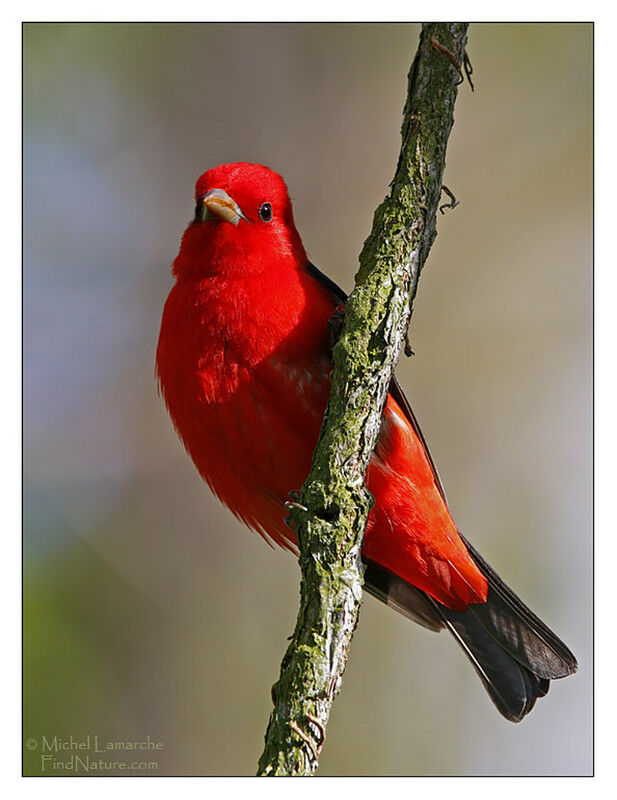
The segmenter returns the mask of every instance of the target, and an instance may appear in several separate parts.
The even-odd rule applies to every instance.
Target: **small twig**
[[[289,501],[285,501],[284,506],[290,513],[287,517],[284,518],[284,522],[290,529],[294,530],[294,526],[292,520],[292,516],[291,512],[295,509],[297,509],[304,512],[308,511],[307,507],[299,503],[292,500],[287,500]]]
[[[439,208],[440,213],[443,214],[445,213],[445,209],[453,209],[460,204],[460,201],[457,201],[454,195],[448,187],[442,184],[441,189],[444,193],[445,192],[450,199],[449,203],[442,204]]]
[[[467,51],[465,51],[463,60],[463,64],[465,71],[466,76],[471,88],[472,92],[476,91],[475,90],[474,85],[472,81],[471,76],[473,73],[473,68],[471,62],[467,53]]]
[[[289,501],[285,501],[284,506],[289,510],[298,509],[304,512],[308,511],[307,507],[297,502],[287,500]]]
[[[411,357],[415,355],[415,354],[411,347],[408,336],[408,332],[405,333],[404,342],[404,353],[406,357]]]
[[[325,729],[318,718],[308,712],[305,716],[306,720],[312,724],[317,729],[319,738],[318,741],[314,741],[308,734],[304,732],[294,720],[289,721],[288,725],[303,741],[309,749],[315,763],[317,763],[325,741]]]
[[[434,49],[445,57],[456,69],[461,77],[459,84],[464,81],[464,77],[460,63],[454,54],[444,46],[437,41],[433,36],[431,39],[431,45]]]
[[[319,751],[316,749],[314,744],[308,735],[304,733],[294,720],[288,722],[289,728],[295,732],[304,742],[309,749],[312,756],[314,762],[317,763],[319,759]]]
[[[305,718],[314,725],[317,729],[320,737],[317,743],[317,754],[319,755],[322,749],[325,742],[326,733],[324,727],[321,723],[318,718],[311,714],[307,713]]]

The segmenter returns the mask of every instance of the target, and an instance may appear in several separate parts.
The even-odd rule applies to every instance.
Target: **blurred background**
[[[161,313],[182,231],[193,214],[193,184],[199,173],[220,162],[243,160],[265,163],[285,176],[309,257],[350,291],[359,252],[395,169],[407,73],[420,34],[417,24],[25,24],[24,29],[24,465],[24,738],[99,736],[100,741],[153,739],[164,744],[152,775],[253,775],[271,707],[270,693],[297,612],[299,575],[295,558],[272,549],[233,518],[204,487],[174,432],[155,387],[154,358]],[[591,773],[592,608],[591,423],[592,148],[592,28],[590,24],[473,24],[468,41],[476,92],[461,84],[444,180],[461,204],[438,219],[438,236],[421,279],[411,330],[412,357],[397,368],[438,464],[456,522],[528,604],[569,643],[581,663],[576,676],[552,683],[550,693],[518,727],[500,718],[468,663],[449,636],[430,634],[366,597],[341,694],[333,709],[320,775],[561,775]],[[25,753],[25,774],[41,774],[40,746]]]

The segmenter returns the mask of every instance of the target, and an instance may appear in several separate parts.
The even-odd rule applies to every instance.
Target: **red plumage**
[[[219,166],[206,172],[196,183],[196,216],[185,232],[173,269],[176,281],[165,305],[157,354],[159,384],[174,425],[203,479],[239,519],[280,545],[294,549],[293,531],[284,523],[289,492],[300,487],[306,478],[328,399],[331,363],[328,324],[337,304],[336,288],[310,264],[295,225],[286,186],[280,176],[263,166],[242,163]],[[369,591],[431,628],[449,627],[465,650],[502,714],[518,721],[548,689],[548,678],[570,673],[577,664],[565,646],[510,591],[457,532],[419,428],[403,396],[389,394],[366,482],[376,502],[369,516],[362,554],[371,571]],[[486,609],[479,628],[471,609]]]
[[[307,475],[329,394],[330,351],[327,324],[336,309],[332,296],[306,271],[307,257],[295,227],[286,187],[280,177],[266,168],[238,163],[212,169],[197,181],[196,197],[203,197],[212,189],[224,189],[251,222],[241,220],[237,226],[227,221],[193,222],[186,230],[173,270],[177,280],[164,309],[157,361],[160,384],[172,419],[200,473],[222,501],[246,523],[284,547],[293,541],[293,533],[284,522],[289,491],[300,487]],[[375,498],[365,536],[363,554],[455,610],[486,599],[487,583],[464,547],[438,487],[422,443],[392,396],[388,398],[382,427],[367,476],[367,486]],[[261,222],[257,211],[265,201],[272,205],[272,221]]]

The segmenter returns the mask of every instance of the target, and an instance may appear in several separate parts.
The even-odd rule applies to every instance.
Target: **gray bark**
[[[333,369],[330,400],[308,478],[298,494],[291,514],[300,549],[301,601],[296,627],[282,663],[279,680],[273,688],[274,706],[266,733],[266,744],[258,766],[258,775],[310,775],[316,770],[332,703],[340,687],[362,596],[361,544],[372,500],[363,482],[377,437],[388,388],[406,336],[419,277],[436,233],[436,215],[441,191],[447,142],[453,122],[453,111],[465,53],[467,23],[425,23],[422,28],[419,45],[408,76],[408,90],[403,116],[401,152],[388,196],[375,212],[372,230],[361,252],[356,286],[346,306],[342,331],[333,351]]]

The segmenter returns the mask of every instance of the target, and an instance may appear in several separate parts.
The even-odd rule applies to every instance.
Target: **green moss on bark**
[[[296,500],[306,511],[296,506],[291,513],[300,548],[301,600],[297,624],[281,666],[280,678],[273,689],[274,706],[266,734],[266,744],[258,766],[258,775],[311,775],[317,766],[332,702],[340,687],[362,596],[361,545],[372,500],[363,481],[376,440],[389,384],[405,338],[420,273],[433,241],[447,147],[467,37],[467,23],[424,23],[419,45],[408,76],[408,92],[403,114],[401,151],[389,194],[375,212],[372,230],[362,250],[355,288],[347,303],[342,333],[333,350],[334,365],[330,399],[309,475]]]

